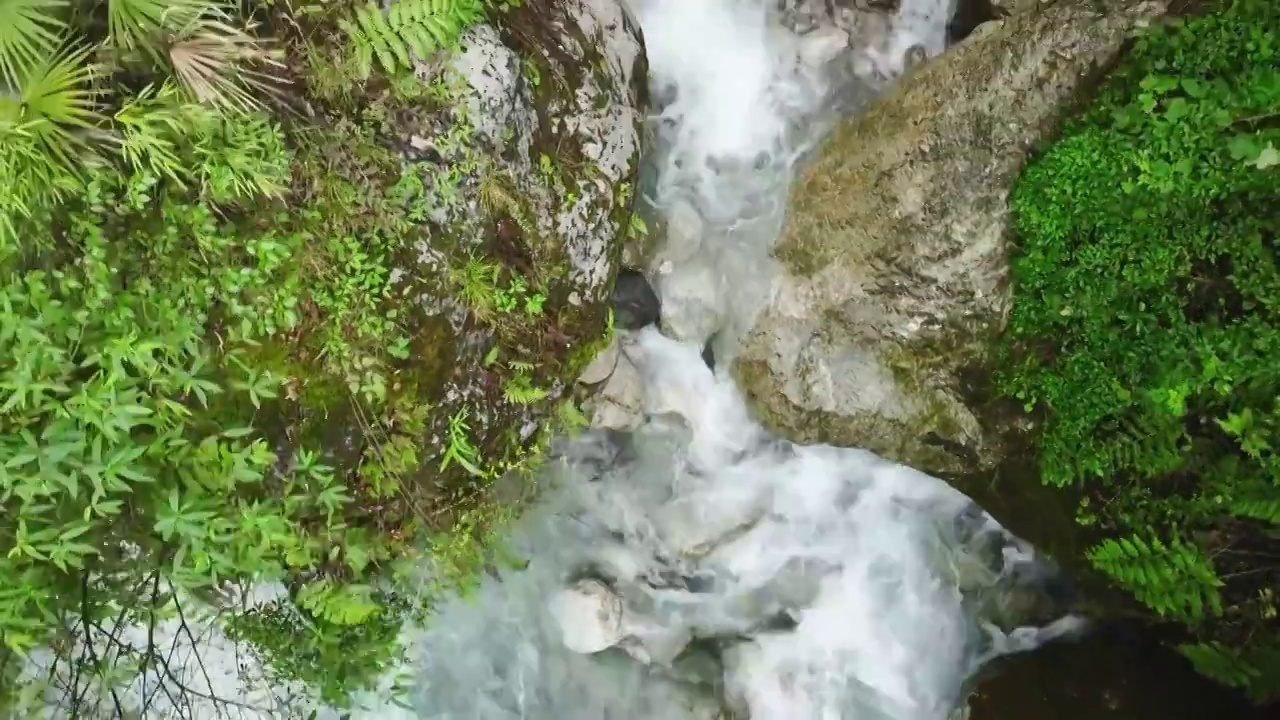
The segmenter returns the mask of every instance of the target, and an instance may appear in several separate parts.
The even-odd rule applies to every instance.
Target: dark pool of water
[[[1277,720],[1280,716],[1280,705],[1261,709],[1250,704],[1244,697],[1197,674],[1186,661],[1149,636],[1136,632],[1105,632],[1082,641],[1049,646],[1027,655],[1005,659],[979,687],[971,701],[971,720]]]
[[[1137,620],[1108,622],[1080,641],[1049,645],[1033,653],[1004,659],[980,683],[971,704],[971,720],[1280,720],[1280,704],[1259,709],[1241,695],[1196,673],[1185,659],[1160,640],[1160,630]],[[1086,577],[1081,559],[1086,548],[1096,540],[1074,522],[1076,498],[1060,490],[1040,484],[1032,453],[1012,453],[1014,459],[987,475],[951,480],[956,486],[976,500],[1010,530],[1057,558],[1072,576]],[[1129,599],[1086,578],[1080,590],[1093,605],[1120,606]]]

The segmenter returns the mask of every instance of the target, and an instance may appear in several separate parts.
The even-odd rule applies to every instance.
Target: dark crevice
[[[957,43],[965,39],[980,25],[985,22],[996,19],[1000,16],[999,12],[992,4],[990,0],[958,0],[955,12],[947,27],[947,41],[949,45]]]

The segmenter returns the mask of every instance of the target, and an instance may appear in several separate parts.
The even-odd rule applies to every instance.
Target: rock
[[[661,320],[661,328],[664,334],[679,340],[702,344],[723,326],[726,316],[724,305],[725,294],[721,275],[713,264],[700,258],[683,265],[665,263],[660,267],[657,280],[665,302],[665,311]]]
[[[574,653],[591,654],[605,650],[618,644],[625,636],[623,629],[623,604],[621,599],[600,581],[583,579],[570,588],[558,592],[549,602],[549,610],[560,629],[563,644]]]
[[[758,417],[793,439],[864,447],[936,474],[989,467],[1000,457],[998,433],[983,426],[967,402],[961,372],[983,366],[992,336],[1001,329],[1008,307],[1006,242],[1009,227],[1008,192],[1029,151],[1051,135],[1073,101],[1115,57],[1131,31],[1165,12],[1163,3],[1134,0],[1063,0],[1014,16],[916,69],[861,115],[842,122],[792,189],[787,225],[774,253],[785,267],[734,363],[734,372]]]
[[[643,380],[637,368],[624,354],[619,353],[615,366],[607,381],[599,392],[591,401],[591,418],[590,423],[593,428],[628,431],[637,429],[643,424],[645,417]]]
[[[417,65],[420,96],[378,91],[377,103],[394,103],[378,131],[403,157],[357,166],[363,173],[395,173],[400,179],[394,202],[413,201],[412,225],[393,234],[404,243],[385,252],[404,266],[391,268],[393,303],[400,306],[394,324],[403,324],[405,363],[353,344],[353,358],[332,362],[341,371],[328,378],[299,360],[287,366],[304,368],[291,395],[302,406],[285,412],[315,443],[334,449],[342,473],[380,465],[363,461],[361,449],[389,440],[382,436],[366,444],[365,429],[386,425],[347,398],[348,383],[367,383],[366,398],[396,397],[396,413],[416,418],[421,405],[424,426],[392,440],[414,442],[420,466],[397,471],[407,476],[420,469],[434,477],[449,444],[451,418],[466,418],[468,436],[486,469],[514,463],[524,453],[529,434],[554,408],[590,359],[572,351],[599,338],[606,328],[612,283],[631,224],[633,188],[637,185],[647,99],[647,72],[639,28],[619,0],[526,0],[495,24],[481,22],[469,28],[454,46]],[[469,471],[455,463],[432,482],[468,480]],[[398,178],[367,177],[356,189],[390,187]]]
[[[660,624],[627,608],[621,596],[599,580],[585,579],[557,593],[548,604],[549,611],[560,629],[562,642],[570,651],[591,655],[618,646],[640,662],[669,665],[692,640],[692,632],[681,626]]]
[[[612,296],[612,306],[614,314],[614,324],[617,329],[634,330],[659,322],[661,305],[658,297],[644,275],[638,270],[627,268],[618,273]]]
[[[823,65],[833,60],[849,47],[849,34],[843,30],[833,26],[823,26],[806,33],[801,36],[798,52],[801,61],[808,65],[816,67]]]
[[[989,0],[990,5],[997,15],[1004,16],[1026,12],[1034,9],[1040,5],[1046,3],[1048,0]]]
[[[602,382],[609,378],[617,365],[620,352],[616,336],[604,349],[599,352],[578,377],[578,382],[585,385],[594,385]]]

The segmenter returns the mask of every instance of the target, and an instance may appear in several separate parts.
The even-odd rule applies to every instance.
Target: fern
[[[1251,518],[1274,524],[1280,524],[1280,498],[1273,495],[1269,497],[1260,494],[1231,500],[1228,507],[1232,513],[1238,516]]]
[[[1192,664],[1197,671],[1225,685],[1233,687],[1247,687],[1261,676],[1258,669],[1246,660],[1239,650],[1227,647],[1217,642],[1199,642],[1201,643],[1179,645],[1178,649]]]
[[[382,609],[373,599],[373,590],[366,585],[339,585],[326,578],[302,586],[296,599],[298,606],[308,611],[320,619],[338,625],[357,625],[367,621]]]
[[[504,388],[504,396],[512,403],[523,405],[528,405],[546,398],[550,391],[533,386],[528,376],[520,372],[509,379]]]
[[[367,79],[372,71],[375,58],[384,71],[390,74],[413,67],[412,55],[425,58],[438,49],[451,46],[468,26],[479,20],[484,11],[481,0],[399,0],[386,11],[371,1],[356,11],[351,19],[339,21],[340,27],[346,34],[354,52],[361,77]]]
[[[1148,540],[1136,535],[1119,539],[1107,539],[1086,553],[1094,566],[1111,577],[1143,603],[1163,616],[1172,616],[1184,621],[1193,622],[1204,617],[1206,610],[1215,616],[1223,611],[1218,588],[1222,585],[1208,560],[1198,548],[1175,539],[1167,545],[1155,536]]]

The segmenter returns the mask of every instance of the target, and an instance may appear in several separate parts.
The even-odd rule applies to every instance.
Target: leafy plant
[[[437,49],[452,45],[465,29],[481,17],[485,8],[480,0],[396,0],[387,11],[372,1],[339,23],[349,40],[362,76],[367,78],[372,71],[375,58],[387,74],[413,68],[411,53],[420,59],[426,59]]]
[[[1272,656],[1260,652],[1280,635],[1257,590],[1280,582],[1280,567],[1264,559],[1275,555],[1280,503],[1280,372],[1280,260],[1276,246],[1280,189],[1267,150],[1280,139],[1280,6],[1260,0],[1235,0],[1203,16],[1171,21],[1144,33],[1089,107],[1021,176],[1011,200],[1020,240],[1013,266],[1015,289],[1002,388],[1045,417],[1039,447],[1045,482],[1086,488],[1080,519],[1111,535],[1088,553],[1093,564],[1158,614],[1179,620],[1197,637],[1188,656],[1214,676],[1261,692],[1280,665],[1252,665]]]
[[[262,7],[218,0],[123,0],[70,4],[60,0],[0,0],[0,503],[0,709],[31,715],[12,703],[64,689],[73,714],[121,714],[113,690],[147,672],[163,675],[167,656],[156,647],[131,645],[111,628],[171,620],[192,597],[218,606],[225,588],[275,580],[291,588],[291,597],[260,608],[221,609],[219,618],[284,680],[302,680],[335,706],[400,662],[399,629],[406,618],[421,622],[435,593],[470,586],[488,561],[494,532],[511,510],[488,503],[488,479],[536,456],[540,447],[510,436],[512,417],[535,419],[544,391],[542,332],[559,319],[546,285],[499,266],[477,243],[434,237],[442,213],[474,212],[468,183],[483,175],[472,126],[456,111],[457,85],[440,75],[421,82],[400,63],[378,82],[361,83],[352,70],[359,46],[324,16],[352,11],[346,0],[270,8],[280,43],[258,35]],[[472,394],[434,396],[443,381],[421,367],[455,368],[454,328],[421,310],[423,296],[445,297],[453,281],[471,289],[472,318],[487,322],[513,375]],[[403,59],[387,42],[397,38],[415,52],[449,46],[482,9],[478,1],[419,0],[382,12],[371,5],[351,16],[352,27],[383,30],[370,44]],[[432,140],[445,162],[411,161],[390,142],[396,117],[434,105],[452,123]],[[27,654],[51,652],[50,686],[17,676]],[[407,259],[448,239],[447,257],[428,279]],[[272,114],[286,89],[310,112]],[[417,586],[424,565],[434,574],[424,593]],[[293,86],[280,78],[287,53]]]

